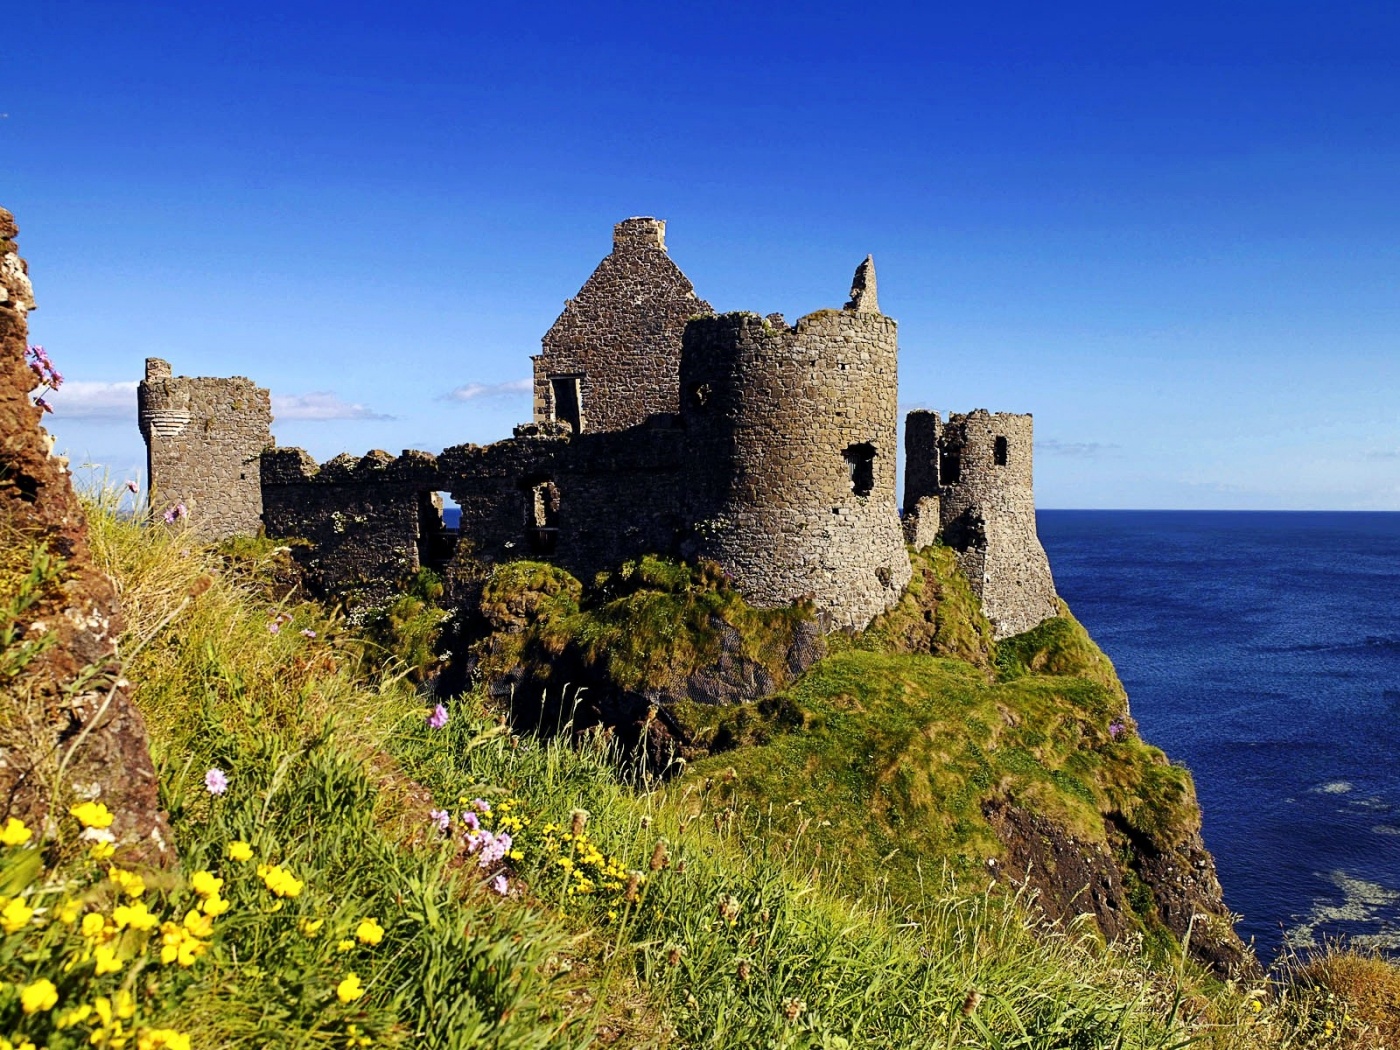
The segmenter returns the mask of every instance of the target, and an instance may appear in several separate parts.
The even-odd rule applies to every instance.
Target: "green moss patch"
[[[809,605],[762,611],[749,606],[718,567],[709,563],[691,565],[649,556],[625,563],[618,571],[601,575],[588,590],[561,569],[540,563],[519,562],[497,568],[484,589],[480,608],[494,632],[476,647],[480,672],[488,681],[525,671],[527,679],[541,686],[562,685],[561,673],[570,675],[572,684],[668,698],[685,694],[689,680],[716,667],[740,668],[739,674],[773,686],[741,698],[751,700],[788,682],[792,646],[811,635],[815,617]]]
[[[945,865],[975,885],[986,879],[986,859],[1001,856],[1001,846],[983,814],[984,804],[1003,797],[1045,816],[1082,840],[1106,842],[1103,815],[1116,812],[1132,828],[1157,842],[1170,842],[1195,829],[1198,818],[1190,775],[1127,730],[1114,739],[1109,727],[1121,712],[1121,699],[1107,685],[1084,678],[1025,675],[1008,682],[988,682],[982,670],[963,661],[853,649],[821,661],[773,703],[799,731],[773,732],[766,742],[697,761],[688,777],[708,778],[729,794],[731,806],[763,812],[785,835],[801,836],[808,850],[853,889],[882,883],[897,900],[917,901],[925,881]]]
[[[852,647],[868,651],[894,653],[915,653],[959,659],[980,668],[991,669],[994,658],[993,630],[968,582],[957,567],[954,553],[951,548],[936,545],[910,553],[913,576],[898,604],[876,619],[849,642]]]

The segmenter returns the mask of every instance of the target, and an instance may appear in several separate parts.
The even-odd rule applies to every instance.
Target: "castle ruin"
[[[751,602],[764,608],[810,600],[827,629],[858,629],[897,602],[912,573],[905,542],[924,547],[940,538],[953,547],[999,638],[1022,631],[1057,613],[1053,581],[1035,530],[1030,417],[976,412],[941,422],[936,414],[915,411],[907,420],[905,514],[897,507],[897,324],[879,311],[873,260],[860,264],[844,308],[819,310],[789,326],[779,314],[715,313],[667,254],[664,221],[633,217],[615,226],[612,249],[545,335],[534,365],[534,418],[502,441],[425,453],[341,455],[321,465],[301,449],[272,447],[267,393],[246,380],[172,378],[168,364],[152,358],[140,390],[141,427],[148,444],[153,506],[184,500],[196,527],[213,536],[257,532],[309,541],[298,553],[312,585],[326,592],[390,591],[422,567],[436,570],[459,594],[501,562],[526,558],[550,560],[584,580],[647,553],[715,560]],[[457,530],[443,524],[442,491],[462,508]]]

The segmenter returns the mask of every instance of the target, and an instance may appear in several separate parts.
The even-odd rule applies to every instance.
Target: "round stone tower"
[[[858,272],[852,300],[845,310],[821,310],[788,327],[780,317],[738,313],[692,320],[685,330],[681,367],[682,418],[691,438],[697,471],[691,490],[700,552],[723,565],[752,604],[773,607],[810,597],[830,628],[860,628],[897,601],[911,574],[896,507],[897,325],[875,306],[873,268],[868,259]]]

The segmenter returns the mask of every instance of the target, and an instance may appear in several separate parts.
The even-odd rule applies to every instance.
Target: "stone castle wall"
[[[155,514],[183,502],[193,527],[212,539],[241,534],[257,535],[261,526],[262,498],[259,457],[272,444],[270,394],[244,377],[205,378],[173,377],[169,363],[157,358],[148,358],[145,377],[138,387],[138,419],[147,446],[149,503]]]
[[[689,317],[713,312],[709,304],[696,296],[691,282],[669,257],[664,241],[665,221],[650,218],[632,218],[615,226],[613,250],[599,265],[542,339],[542,353],[533,358],[536,423],[568,419],[576,388],[583,431],[612,431],[638,425],[654,414],[678,412],[678,378],[682,332]]]
[[[452,554],[451,541],[442,521],[441,487],[436,456],[409,450],[396,458],[378,449],[360,458],[343,454],[320,466],[301,448],[268,449],[261,458],[264,524],[269,537],[306,539],[311,546],[295,551],[313,590],[326,594],[349,590],[376,593],[408,579],[422,567],[443,569]]]
[[[461,528],[454,576],[465,575],[504,561],[532,558],[556,563],[583,580],[647,553],[676,555],[688,530],[685,434],[675,427],[645,425],[618,432],[572,435],[526,426],[518,437],[486,446],[463,445],[446,449],[439,458],[444,487],[461,507]]]
[[[969,580],[999,638],[1021,633],[1058,614],[1057,599],[1050,567],[1036,529],[1033,483],[1033,422],[1031,416],[978,410],[965,414],[953,414],[945,424],[935,412],[910,412],[906,422],[905,514],[916,513],[921,501],[937,496],[942,540],[956,551],[959,566]]]
[[[896,506],[896,323],[876,311],[824,310],[800,319],[792,328],[754,314],[736,313],[693,321],[686,329],[681,373],[683,422],[691,434],[700,550],[729,570],[748,600],[760,606],[779,606],[810,595],[833,627],[860,627],[895,603],[911,575]]]

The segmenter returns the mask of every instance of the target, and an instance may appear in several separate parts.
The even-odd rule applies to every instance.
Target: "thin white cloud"
[[[1035,450],[1049,455],[1076,458],[1095,458],[1105,453],[1119,449],[1120,445],[1095,442],[1064,442],[1053,439],[1035,439]]]
[[[271,400],[273,416],[277,420],[324,421],[355,420],[387,420],[395,417],[374,411],[362,404],[346,402],[333,392],[327,390],[298,395],[272,395]]]
[[[125,422],[135,425],[137,412],[137,381],[122,381],[110,382],[69,380],[57,390],[44,393],[44,400],[51,406],[55,419],[78,419],[106,422]]]
[[[513,397],[529,393],[533,390],[533,380],[529,378],[496,383],[470,382],[456,388],[444,395],[440,395],[439,400],[456,401],[463,402],[487,398]]]

